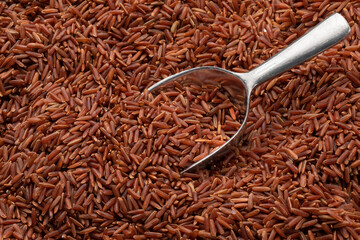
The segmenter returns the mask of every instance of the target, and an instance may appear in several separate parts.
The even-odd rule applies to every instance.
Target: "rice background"
[[[360,3],[356,1],[157,1],[116,1],[112,0],[76,1],[24,1],[1,1],[0,9],[0,239],[147,239],[151,238],[174,239],[359,239],[359,181],[360,113],[359,35]],[[256,88],[253,94],[249,119],[243,141],[236,151],[212,168],[181,176],[176,165],[177,157],[165,150],[174,143],[167,137],[170,133],[150,124],[157,114],[172,112],[164,105],[153,106],[140,96],[142,91],[156,81],[182,70],[198,66],[218,66],[242,73],[253,68],[276,53],[333,12],[340,12],[351,25],[351,33],[345,40],[311,60]]]

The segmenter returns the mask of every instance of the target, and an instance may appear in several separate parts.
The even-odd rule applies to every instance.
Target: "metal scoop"
[[[199,161],[193,164],[181,173],[188,172],[203,167],[227,154],[231,147],[238,144],[245,127],[248,116],[250,98],[252,90],[258,85],[284,72],[301,63],[327,49],[339,42],[350,32],[350,28],[346,20],[339,14],[335,13],[317,25],[289,46],[254,69],[246,73],[238,73],[216,67],[199,67],[183,71],[174,75],[168,77],[150,87],[148,92],[153,92],[160,89],[164,90],[171,85],[178,84],[185,86],[192,84],[198,84],[200,85],[208,83],[221,85],[228,93],[231,97],[231,102],[240,107],[244,114],[241,126],[231,138],[217,149],[210,154]]]

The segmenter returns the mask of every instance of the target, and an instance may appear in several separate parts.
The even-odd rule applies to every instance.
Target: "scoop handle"
[[[286,71],[334,45],[344,38],[350,31],[350,26],[343,16],[337,13],[335,13],[317,25],[305,34],[290,45],[260,65],[249,72],[239,76],[246,81],[249,92],[257,85],[266,81]]]

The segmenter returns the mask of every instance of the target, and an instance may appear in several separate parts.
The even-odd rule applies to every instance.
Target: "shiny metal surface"
[[[209,82],[213,83],[216,82],[224,88],[231,95],[233,103],[238,105],[244,112],[244,117],[241,121],[242,124],[240,128],[230,139],[219,148],[206,157],[187,168],[182,173],[203,167],[220,158],[228,152],[230,148],[238,143],[245,128],[249,110],[249,104],[251,93],[254,87],[286,71],[334,45],[340,41],[350,32],[350,28],[346,20],[339,14],[335,13],[317,25],[289,46],[254,69],[246,73],[237,73],[217,67],[199,67],[187,70],[168,77],[149,88],[149,91],[164,90],[171,84],[179,84],[184,87],[188,84],[196,84],[201,85]]]

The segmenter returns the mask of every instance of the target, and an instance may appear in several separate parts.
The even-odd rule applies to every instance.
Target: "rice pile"
[[[103,0],[85,1],[64,0],[36,1],[1,1],[0,9],[0,239],[274,239],[360,239],[360,190],[358,174],[360,165],[360,75],[359,71],[360,55],[360,3],[356,1],[279,1],[206,1],[202,0],[180,1],[144,1]],[[229,137],[238,127],[238,110],[227,103],[222,91],[199,93],[195,98],[192,94],[172,92],[155,96],[141,94],[145,89],[164,77],[197,66],[217,66],[242,73],[255,67],[289,44],[333,12],[340,12],[351,25],[351,34],[342,42],[300,66],[256,88],[253,93],[250,114],[243,140],[236,151],[211,168],[180,175],[179,170]],[[217,110],[212,116],[209,106]]]

